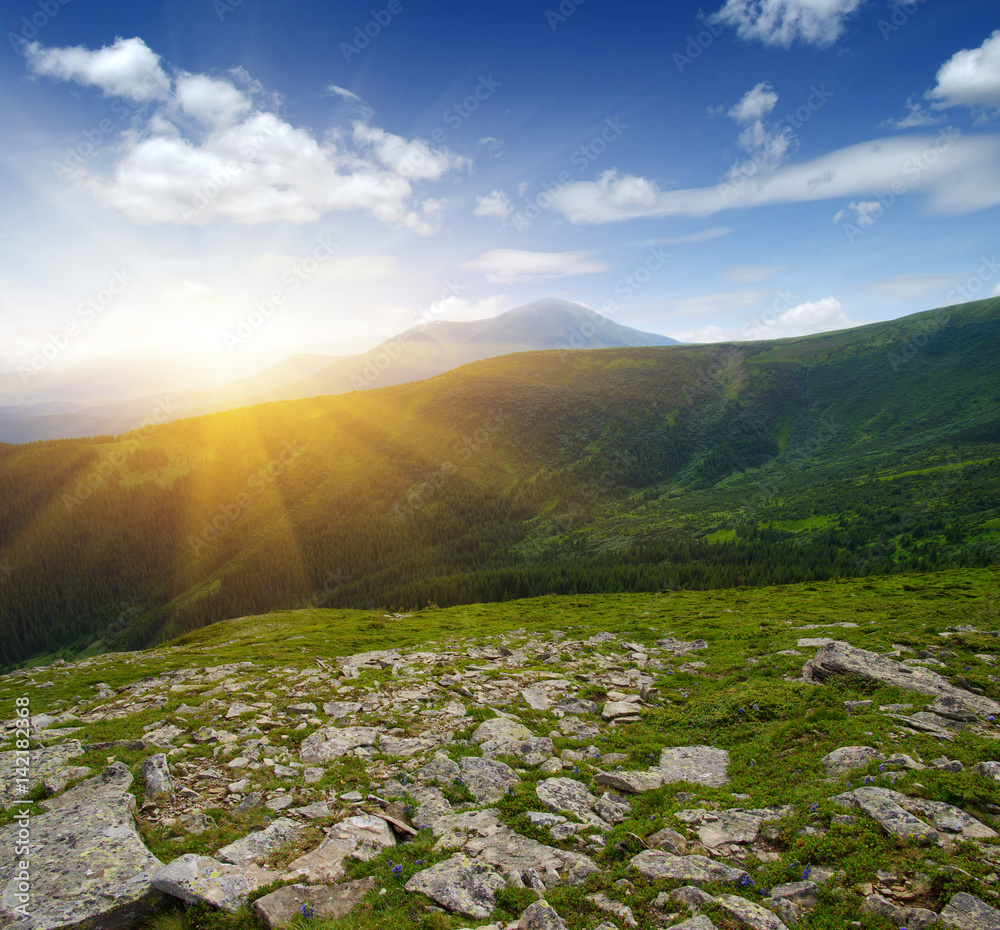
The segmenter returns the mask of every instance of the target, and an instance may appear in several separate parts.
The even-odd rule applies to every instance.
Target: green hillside
[[[549,594],[761,585],[900,571],[995,564],[1000,543],[1000,298],[816,337],[746,344],[528,353],[478,362],[430,380],[360,393],[270,404],[171,423],[119,436],[0,447],[0,667],[61,651],[145,646],[224,618],[293,607],[410,608]]]

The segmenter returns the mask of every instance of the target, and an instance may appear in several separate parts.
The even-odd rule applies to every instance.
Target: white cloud
[[[660,245],[665,246],[704,242],[719,238],[733,232],[733,227],[714,227],[699,232],[676,237],[647,239],[637,243],[629,243],[630,246],[646,247]]]
[[[893,300],[908,300],[924,296],[958,283],[961,279],[955,276],[927,275],[899,277],[862,285],[859,289],[869,291]]]
[[[937,110],[953,106],[982,107],[1000,110],[1000,28],[991,34],[979,48],[960,50],[941,66],[937,74],[937,85],[926,94]]]
[[[230,82],[211,78],[206,75],[185,74],[177,79],[175,92],[177,100],[183,112],[197,120],[205,127],[213,128],[230,126],[250,109],[251,101]]]
[[[753,284],[771,277],[781,269],[777,266],[740,264],[729,266],[723,270],[726,279],[737,284]]]
[[[730,178],[718,186],[679,190],[662,190],[654,181],[631,175],[620,176],[616,170],[605,171],[596,181],[570,183],[552,191],[553,206],[574,223],[606,223],[641,217],[686,216],[704,217],[729,209],[868,196],[897,189],[892,198],[919,191],[929,194],[933,206],[943,212],[968,212],[1000,204],[1000,136],[987,134],[964,136],[952,130],[933,136],[917,134],[862,142],[800,164],[787,164],[762,177]]]
[[[307,128],[294,126],[261,105],[262,90],[240,69],[225,78],[179,73],[173,86],[155,54],[137,37],[92,52],[82,48],[43,49],[35,43],[26,50],[32,72],[100,87],[108,94],[132,95],[132,83],[151,73],[157,107],[141,125],[122,132],[114,152],[116,160],[111,173],[103,174],[80,168],[73,177],[99,200],[137,222],[204,226],[222,218],[250,225],[279,221],[314,224],[330,211],[366,210],[389,226],[404,227],[423,235],[433,232],[434,200],[425,198],[422,212],[412,206],[415,182],[440,180],[447,172],[468,166],[468,161],[443,148],[437,149],[422,139],[407,139],[358,119],[349,136],[336,130],[322,142]]]
[[[513,210],[513,205],[507,194],[500,190],[494,190],[490,194],[476,198],[476,205],[473,211],[474,215],[481,217],[495,217],[505,221]]]
[[[155,99],[166,100],[170,87],[170,81],[160,64],[160,57],[150,50],[140,38],[125,39],[118,37],[113,44],[93,52],[81,46],[58,48],[44,48],[36,41],[24,48],[29,68],[35,74],[98,87],[108,95],[126,97],[136,102]]]
[[[336,95],[346,99],[355,101],[361,103],[365,102],[358,95],[350,90],[334,84],[330,84],[326,89],[326,93]]]
[[[747,40],[760,40],[763,44],[790,47],[795,40],[818,46],[827,46],[836,41],[844,30],[846,18],[860,7],[864,0],[726,0],[724,6],[709,18],[709,22],[735,27],[740,38]]]
[[[421,315],[425,321],[439,320],[456,321],[466,321],[492,318],[508,309],[509,299],[507,295],[499,294],[473,301],[455,296],[450,296],[431,303],[425,312]]]
[[[991,296],[997,297],[1000,296],[1000,282],[994,288]]]
[[[729,110],[727,115],[739,123],[750,123],[761,119],[772,112],[778,100],[778,96],[767,82],[761,82],[745,94],[741,101]]]
[[[848,218],[850,212],[854,213],[854,223],[862,228],[869,228],[884,210],[882,203],[877,201],[853,201],[849,203],[847,208],[840,210],[834,217],[834,222],[839,223]]]
[[[530,282],[574,275],[595,273],[607,270],[609,266],[603,262],[590,259],[587,252],[579,251],[552,253],[505,249],[496,249],[485,252],[475,260],[466,263],[461,267],[484,273],[488,281],[499,283]]]
[[[789,309],[778,315],[775,321],[764,330],[765,338],[783,338],[807,335],[843,329],[853,325],[839,301],[834,297],[830,296],[817,301],[809,301]]]
[[[936,124],[940,122],[940,118],[936,117],[931,113],[924,109],[922,105],[911,98],[906,101],[907,115],[900,119],[887,119],[884,124],[899,129],[917,128]]]

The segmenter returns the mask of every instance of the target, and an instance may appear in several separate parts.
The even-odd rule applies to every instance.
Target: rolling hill
[[[478,361],[428,380],[375,390],[269,404],[187,419],[115,437],[0,446],[0,664],[61,650],[144,645],[219,619],[304,604],[367,608],[456,604],[555,593],[701,588],[799,582],[833,577],[995,564],[1000,540],[1000,361],[1000,298],[824,335],[762,343],[530,352]]]

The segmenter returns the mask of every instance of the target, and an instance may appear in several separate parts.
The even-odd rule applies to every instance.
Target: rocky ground
[[[181,667],[112,687],[98,678],[109,662],[142,664],[143,656],[108,656],[13,673],[2,682],[40,707],[47,689],[64,680],[92,682],[63,707],[31,716],[35,738],[26,769],[14,746],[16,715],[10,714],[0,759],[0,800],[8,814],[0,831],[0,928],[143,928],[183,901],[194,917],[210,908],[233,914],[233,926],[378,926],[580,928],[674,927],[678,930],[843,926],[999,930],[997,817],[1000,813],[1000,704],[948,668],[959,636],[992,638],[974,629],[928,636],[923,650],[902,644],[881,653],[850,644],[865,632],[855,623],[816,630],[785,620],[763,651],[737,665],[713,643],[654,626],[637,633],[518,630],[468,643],[306,658],[296,666],[247,661]],[[29,904],[18,911],[25,872],[18,849],[21,809],[30,810]],[[116,727],[120,737],[95,743],[88,734]],[[993,652],[980,652],[979,666],[993,663]]]

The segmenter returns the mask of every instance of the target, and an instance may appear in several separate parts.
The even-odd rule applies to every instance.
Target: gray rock
[[[744,870],[734,868],[706,857],[697,855],[677,856],[661,850],[645,850],[629,861],[647,880],[672,879],[690,882],[694,884],[712,882],[729,882],[738,881],[748,875]]]
[[[604,720],[627,719],[635,718],[641,715],[642,711],[641,705],[637,703],[621,701],[610,701],[605,703],[602,709],[601,714]]]
[[[682,834],[670,828],[663,828],[646,838],[647,845],[660,849],[677,856],[685,856],[687,849],[687,840]]]
[[[697,746],[667,748],[662,751],[658,766],[664,784],[676,781],[685,781],[715,787],[722,787],[729,782],[727,771],[730,754],[725,750],[701,745]]]
[[[300,825],[288,818],[280,818],[267,825],[264,829],[252,832],[246,836],[227,845],[217,851],[216,857],[223,862],[236,865],[258,864],[268,858],[282,846],[297,838],[302,829]]]
[[[939,835],[936,831],[904,809],[898,802],[900,795],[887,789],[869,786],[860,788],[835,796],[832,800],[844,806],[858,808],[878,822],[887,832],[902,838],[912,838],[922,845],[930,845],[937,842]]]
[[[494,803],[506,794],[508,789],[519,783],[520,779],[508,765],[500,762],[473,757],[463,757],[460,762],[461,777],[476,799],[477,803]]]
[[[0,927],[16,923],[19,904],[27,904],[33,919],[29,924],[21,921],[15,925],[41,930],[91,925],[107,930],[122,930],[145,925],[161,898],[150,879],[162,865],[144,845],[134,826],[135,799],[128,790],[133,778],[123,763],[116,763],[47,804],[46,813],[30,817],[30,901],[20,900],[18,863],[19,831],[24,827],[15,820],[0,830]]]
[[[277,812],[291,807],[294,803],[294,796],[290,794],[278,795],[265,802],[264,807],[272,811]]]
[[[620,902],[613,900],[603,893],[587,895],[587,900],[594,904],[600,910],[612,914],[628,927],[633,929],[639,927],[631,908]]]
[[[775,900],[789,901],[806,911],[813,909],[818,903],[817,883],[811,881],[801,881],[776,885],[770,890],[770,899]]]
[[[359,702],[337,701],[323,703],[323,712],[336,720],[352,717],[360,713],[362,706]]]
[[[569,697],[561,700],[554,705],[554,709],[569,714],[588,714],[595,715],[599,712],[600,708],[595,702],[579,698]]]
[[[698,639],[688,642],[683,641],[669,637],[657,640],[657,646],[663,650],[674,655],[683,655],[693,651],[700,651],[708,648],[708,643],[702,639]]]
[[[372,860],[386,849],[395,846],[395,838],[389,825],[381,818],[371,815],[363,814],[346,818],[331,829],[326,839],[319,846],[290,863],[289,870],[291,877],[302,878],[309,883],[339,882],[345,875],[344,860],[349,856],[365,861]]]
[[[715,898],[715,904],[736,920],[740,924],[753,930],[787,930],[787,926],[773,913],[760,905],[741,897],[723,893]]]
[[[980,695],[976,695],[952,684],[940,675],[923,667],[906,665],[884,657],[876,653],[854,647],[844,642],[832,642],[819,650],[814,658],[808,661],[803,670],[803,677],[808,681],[821,682],[834,675],[855,675],[867,680],[896,686],[918,693],[939,697],[954,698],[980,717],[1000,714],[1000,704]]]
[[[631,804],[624,798],[617,794],[610,792],[605,792],[602,796],[593,806],[594,811],[602,818],[610,823],[622,823],[631,816]]]
[[[541,780],[535,786],[537,796],[544,806],[554,812],[571,814],[583,822],[591,824],[601,829],[609,829],[610,825],[591,810],[598,800],[581,782],[565,777],[557,777]]]
[[[23,768],[23,755],[16,751],[0,752],[0,807],[6,808],[34,790],[48,778],[57,777],[67,764],[68,760],[83,753],[81,744],[77,739],[68,742],[29,751],[28,758],[28,782],[23,793],[18,782],[22,780],[17,770]]]
[[[825,767],[827,776],[836,777],[856,769],[865,768],[872,761],[883,761],[884,755],[871,747],[863,746],[849,746],[836,749],[821,760]]]
[[[375,746],[378,741],[379,734],[377,729],[368,727],[355,727],[339,728],[327,727],[316,731],[303,741],[300,748],[300,758],[303,763],[322,765],[339,758],[358,748]]]
[[[521,696],[532,710],[541,711],[548,710],[551,706],[551,702],[545,692],[542,688],[527,688],[521,690]]]
[[[942,911],[940,917],[942,924],[950,930],[1000,930],[1000,911],[986,904],[978,898],[966,893],[959,893],[954,895],[948,904]]]
[[[347,916],[369,891],[373,890],[375,882],[371,876],[360,880],[334,885],[292,885],[283,887],[255,901],[253,905],[254,914],[268,927],[276,930],[290,926],[297,918],[301,919],[303,906],[308,906],[312,919],[324,921],[339,920]]]
[[[191,853],[179,857],[155,872],[152,877],[152,885],[162,892],[190,904],[206,903],[214,907],[234,912],[247,902],[249,894],[257,888],[274,880],[277,876],[264,870],[222,863],[211,858]]]
[[[519,930],[567,930],[567,925],[553,908],[545,900],[540,900],[529,906],[521,915],[517,926]]]
[[[716,930],[715,924],[707,917],[700,915],[670,926],[669,930]]]
[[[780,819],[791,814],[792,808],[780,808],[745,810],[734,809],[717,812],[706,812],[698,829],[699,839],[707,849],[715,849],[728,844],[750,844],[756,841],[763,822]]]
[[[480,920],[486,919],[496,906],[495,893],[506,886],[506,882],[486,865],[469,859],[466,855],[459,853],[450,858],[412,876],[404,886],[406,891],[422,893],[446,909]]]
[[[664,784],[663,772],[659,769],[651,769],[647,771],[628,771],[600,772],[595,777],[595,783],[632,794],[636,794],[658,789]]]
[[[245,813],[260,808],[263,804],[263,795],[258,792],[250,792],[240,803],[236,808],[237,813]]]
[[[162,753],[157,753],[143,760],[141,768],[141,772],[144,782],[144,794],[147,799],[153,799],[164,796],[172,795],[172,785],[166,755]]]
[[[482,723],[474,732],[472,736],[473,741],[477,743],[495,742],[512,743],[528,739],[532,736],[531,731],[522,724],[504,717],[498,717]]]
[[[170,748],[173,740],[185,733],[183,729],[174,725],[167,725],[149,731],[143,734],[143,739],[147,742],[158,747]]]
[[[977,764],[975,768],[976,772],[989,778],[996,782],[1000,783],[1000,762],[992,761],[985,761]]]

